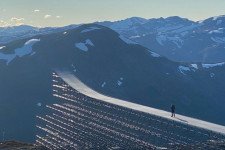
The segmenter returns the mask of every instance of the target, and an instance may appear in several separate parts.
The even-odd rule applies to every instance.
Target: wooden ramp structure
[[[84,84],[71,72],[63,69],[56,69],[53,73],[53,96],[60,101],[59,103],[45,106],[49,109],[49,113],[44,116],[36,116],[40,120],[40,124],[36,126],[40,131],[36,141],[40,144],[51,149],[73,150],[94,149],[123,149],[127,150],[148,149],[166,149],[171,148],[171,145],[182,146],[200,144],[204,147],[208,147],[206,143],[208,141],[216,141],[225,139],[225,127],[220,125],[215,124],[192,118],[180,115],[176,115],[176,117],[172,119],[170,112],[168,112],[141,105],[110,97],[99,93],[93,90]]]

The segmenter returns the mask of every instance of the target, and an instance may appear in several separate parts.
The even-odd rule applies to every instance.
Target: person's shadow
[[[175,117],[176,119],[185,123],[188,123],[188,121]]]

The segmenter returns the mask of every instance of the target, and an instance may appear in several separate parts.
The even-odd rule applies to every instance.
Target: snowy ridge
[[[0,49],[1,50],[5,48],[5,46],[1,46]]]
[[[31,54],[31,56],[35,54],[35,52],[32,53],[32,46],[36,43],[40,41],[40,39],[31,39],[29,40],[25,43],[23,47],[15,49],[14,52],[15,50],[14,54],[4,54],[0,52],[0,60],[5,60],[7,64],[7,65],[15,58],[17,57],[15,56],[22,57],[26,55]]]
[[[89,27],[89,28],[82,30],[81,33],[84,33],[89,32],[95,30],[99,30],[101,28],[95,27]]]
[[[185,71],[191,71],[190,68],[183,66],[179,66],[178,68],[181,73],[185,75],[186,75]]]
[[[103,95],[93,90],[84,84],[73,74],[68,71],[64,70],[56,69],[56,73],[68,84],[73,88],[80,92],[81,93],[90,97],[103,101],[113,104],[139,111],[162,117],[168,119],[183,123],[184,124],[201,128],[215,132],[225,135],[225,126],[220,125],[208,122],[193,118],[180,115],[177,114],[175,118],[170,116],[172,114],[169,112],[165,111],[149,107],[133,103],[119,99],[114,98]]]
[[[225,62],[221,62],[223,63],[210,64],[202,64],[202,67],[205,68],[209,68],[221,66],[225,65]]]

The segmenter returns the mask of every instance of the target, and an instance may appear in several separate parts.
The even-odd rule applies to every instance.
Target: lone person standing
[[[175,117],[175,105],[173,104],[172,103],[171,108],[172,116],[170,117]]]

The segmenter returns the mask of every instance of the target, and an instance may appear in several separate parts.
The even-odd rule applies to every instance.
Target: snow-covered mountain
[[[155,52],[170,59],[175,61],[188,62],[219,62],[225,60],[225,34],[224,30],[225,22],[225,16],[217,16],[219,17],[214,17],[201,21],[196,22],[186,19],[178,17],[174,17],[153,19],[148,20],[140,18],[132,18],[115,22],[103,22],[97,23],[109,27],[122,35],[127,38],[136,42],[141,45],[151,49]]]
[[[224,117],[225,112],[224,108],[225,86],[224,80],[225,72],[225,63],[179,63],[171,61],[163,57],[149,49],[135,43],[121,35],[106,27],[94,24],[80,26],[78,28],[46,35],[39,35],[32,37],[11,42],[1,47],[0,54],[0,99],[1,103],[0,108],[0,131],[4,129],[8,132],[6,135],[8,139],[17,139],[23,137],[22,141],[33,141],[31,135],[35,135],[35,115],[40,115],[45,112],[43,105],[55,103],[52,93],[52,79],[51,77],[52,69],[61,67],[66,68],[74,72],[79,79],[92,88],[106,95],[123,99],[140,104],[169,111],[171,103],[175,103],[177,112],[184,115],[224,125],[225,123]]]
[[[212,17],[208,19],[201,21],[195,22],[187,19],[174,16],[175,17],[161,18],[151,19],[147,19],[136,17],[129,18],[124,20],[112,22],[107,21],[103,22],[96,22],[96,23],[110,28],[114,30],[120,34],[124,37],[152,50],[153,51],[174,61],[187,62],[200,62],[215,63],[225,61],[225,34],[224,30],[225,22],[225,16]],[[0,28],[0,45],[4,46],[4,43],[18,39],[34,36],[38,34],[45,34],[63,31],[64,30],[74,28],[80,25],[71,25],[66,27],[56,28],[36,28],[28,26],[9,27],[5,28]]]
[[[81,25],[71,25],[63,27],[57,27],[59,28],[54,27],[50,27],[42,28],[34,27],[26,25],[20,25],[22,26],[5,27],[0,27],[0,45],[3,45],[9,42],[16,40],[30,37],[41,34],[46,34],[58,32],[74,28],[79,26]]]

